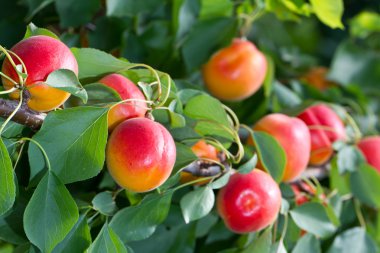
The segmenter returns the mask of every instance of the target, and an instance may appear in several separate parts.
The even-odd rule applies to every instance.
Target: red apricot
[[[203,77],[205,85],[212,95],[222,100],[231,101],[238,101],[247,98],[256,92],[261,86],[265,78],[267,67],[267,61],[263,53],[260,52],[252,42],[242,39],[234,39],[231,45],[216,52],[207,63],[203,66]]]
[[[78,75],[78,65],[74,56],[65,44],[58,40],[47,36],[39,35],[25,39],[16,44],[11,50],[12,51],[19,56],[24,63],[28,74],[25,85],[30,93],[30,98],[27,103],[30,108],[36,111],[43,112],[52,110],[60,106],[69,98],[70,94],[62,90],[57,89],[47,85],[44,82],[49,74],[54,71],[60,69],[69,69]],[[2,72],[6,75],[12,78],[15,82],[19,82],[18,76],[8,59],[5,59],[2,68]],[[5,78],[1,78],[5,89],[10,89],[14,87],[14,84]],[[10,94],[11,99],[17,99],[20,97],[18,91]],[[20,64],[20,61],[16,59],[13,55],[12,58],[16,64]]]
[[[341,140],[345,140],[346,138],[345,128],[343,122],[335,112],[327,106],[322,104],[318,104],[308,108],[298,116],[298,117],[308,125],[310,133],[311,139],[311,152],[309,164],[314,165],[318,165],[326,163],[329,160],[333,153],[333,149],[332,145],[334,141]]]
[[[371,136],[363,139],[359,142],[357,146],[361,151],[369,164],[372,166],[380,173],[380,136]]]
[[[117,105],[110,110],[108,114],[108,128],[112,131],[116,126],[122,122],[127,119],[138,117],[144,117],[146,111],[146,103],[137,101],[126,102],[127,103]],[[146,100],[143,94],[137,87],[134,83],[125,77],[119,74],[110,74],[97,81],[115,90],[120,96],[122,100],[131,99]]]
[[[176,150],[174,141],[172,137],[165,127],[158,123],[146,118],[134,118],[125,121],[117,126],[112,133],[108,141],[106,152],[106,160],[108,169],[111,175],[118,184],[122,187],[135,192],[144,192],[152,190],[158,187],[165,182],[172,172],[176,157]]]
[[[228,228],[237,233],[245,233],[258,231],[270,225],[276,218],[279,212],[281,204],[281,193],[279,188],[275,181],[268,174],[260,170],[256,169],[248,174],[242,174],[236,173],[232,175],[227,185],[220,190],[217,197],[217,208],[220,215]]]
[[[286,164],[282,181],[291,181],[297,178],[306,168],[310,155],[310,133],[305,123],[297,118],[288,116],[283,114],[276,113],[274,114],[270,114],[258,121],[254,127],[254,130],[259,131],[263,131],[269,134],[276,139],[283,148],[286,154]]]

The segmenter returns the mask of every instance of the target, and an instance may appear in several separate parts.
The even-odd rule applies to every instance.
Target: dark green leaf
[[[266,229],[263,234],[262,234],[255,240],[249,244],[247,248],[242,251],[242,253],[270,253],[271,247],[271,242],[272,238],[271,229]]]
[[[109,223],[105,223],[102,229],[99,233],[97,237],[88,250],[89,253],[126,253],[128,252],[126,247],[125,247],[123,243],[117,235],[108,224]]]
[[[108,134],[107,127],[107,108],[85,107],[77,107],[58,111],[50,112],[45,120],[43,125],[39,132],[34,135],[33,139],[43,146],[48,156],[53,170],[60,179],[65,183],[69,183],[84,180],[95,176],[99,173],[103,166],[105,158],[105,147]],[[31,143],[28,151],[31,168],[31,180],[35,178],[40,172],[44,170],[45,163],[40,151],[35,145]]]
[[[195,190],[188,193],[181,198],[180,204],[185,222],[188,223],[192,221],[197,220],[207,215],[212,209],[214,205],[215,200],[215,196],[213,191],[211,187],[207,186],[205,187],[201,187]]]
[[[174,168],[174,172],[175,172],[188,165],[194,161],[198,159],[198,158],[193,152],[190,147],[181,143],[177,142],[175,142],[176,146],[176,160]]]
[[[53,172],[48,172],[40,182],[26,208],[24,215],[24,225],[26,234],[30,241],[38,247],[42,252],[51,252],[56,245],[64,239],[78,220],[78,209],[75,202],[69,192],[61,181],[55,176]]]
[[[362,228],[357,227],[345,231],[336,237],[332,245],[328,251],[328,253],[359,253],[357,252],[375,253],[379,251],[374,241],[367,235],[366,231]]]
[[[160,0],[146,0],[142,1],[126,0],[109,0],[105,3],[107,3],[107,16],[125,17],[126,16],[134,16],[140,13],[150,11],[155,9],[159,7],[163,2]]]
[[[108,73],[117,72],[122,70],[128,68],[131,64],[125,61],[120,60],[111,55],[99,50],[91,48],[72,48],[71,50],[76,58],[78,63],[79,69],[79,79],[91,77],[95,77],[103,75]]]
[[[376,169],[368,165],[364,164],[358,168],[356,172],[353,172],[350,176],[350,183],[352,194],[362,202],[368,205],[376,207],[380,207],[380,175]]]
[[[327,237],[331,235],[336,231],[336,227],[332,224],[322,204],[313,202],[309,202],[297,207],[290,211],[291,216],[298,227],[302,228],[302,229],[315,235],[321,237]]]
[[[68,0],[55,0],[55,4],[60,20],[60,25],[62,28],[73,27],[85,24],[92,20],[93,16],[98,10],[100,7],[100,0],[88,0],[84,1]]]
[[[115,215],[111,221],[110,226],[121,239],[125,243],[131,241],[141,240],[147,238],[153,234],[157,226],[165,220],[169,211],[173,191],[168,191],[162,195],[160,194],[151,194],[145,197],[139,205],[125,208],[121,210]]]
[[[54,71],[49,74],[45,83],[48,85],[58,89],[63,90],[69,93],[82,99],[83,103],[87,103],[88,96],[86,91],[82,86],[79,81],[75,73],[70,70],[66,69],[61,69]]]
[[[310,252],[317,253],[321,253],[321,249],[319,240],[313,235],[311,234],[307,234],[303,236],[297,242],[297,243],[292,252],[293,253],[303,253]]]
[[[0,215],[4,214],[7,211],[13,206],[15,200],[16,194],[16,189],[12,162],[7,149],[3,142],[3,138],[0,138],[0,195]]]
[[[29,20],[36,14],[41,10],[50,4],[54,2],[54,0],[26,0],[26,4],[27,3],[29,8],[28,15],[26,19]]]
[[[281,146],[273,137],[268,134],[264,132],[254,132],[252,136],[257,152],[259,156],[259,159],[265,170],[269,172],[274,179],[278,182],[280,182],[283,176],[286,163],[286,156],[285,152]]]
[[[117,208],[111,192],[102,192],[98,194],[97,194],[92,201],[93,207],[96,210],[105,215],[111,216],[109,215],[111,215],[115,212]]]
[[[85,215],[81,215],[79,219],[64,240],[57,245],[52,252],[54,253],[77,252],[84,252],[88,248],[91,243],[91,238],[90,229],[87,223],[87,219]]]

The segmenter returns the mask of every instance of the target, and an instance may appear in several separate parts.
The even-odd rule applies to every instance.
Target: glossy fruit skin
[[[311,147],[309,130],[304,122],[297,118],[278,113],[274,113],[266,116],[259,120],[254,127],[254,131],[263,131],[269,134],[276,139],[285,151],[287,160],[282,181],[288,182],[297,178],[306,168],[309,160]]]
[[[236,173],[232,175],[227,185],[220,190],[217,197],[217,208],[220,215],[228,228],[237,233],[245,233],[258,231],[266,227],[275,221],[279,212],[281,204],[281,193],[279,188],[275,181],[266,172],[256,169],[248,174],[242,174]]]
[[[120,123],[127,119],[138,117],[144,117],[146,112],[146,104],[143,102],[132,101],[124,104],[120,104],[114,107],[109,111],[108,116],[108,129],[111,131]],[[127,78],[119,74],[110,74],[97,81],[115,90],[120,96],[122,100],[133,99],[146,100],[143,94],[134,83]]]
[[[209,144],[207,144],[204,140],[200,140],[191,147],[191,148],[195,155],[199,158],[204,158],[211,159],[217,161],[219,161],[217,149],[213,146]],[[200,177],[195,176],[188,172],[184,171],[182,171],[180,175],[180,181],[181,183],[185,183],[199,179]],[[197,185],[201,185],[205,184],[209,182],[209,180],[206,180],[195,184]]]
[[[380,136],[371,136],[369,137],[363,138],[357,145],[361,152],[362,152],[368,163],[372,166],[380,173]]]
[[[345,128],[343,122],[335,112],[327,106],[323,104],[318,104],[308,108],[298,116],[298,117],[308,125],[311,137],[311,152],[309,164],[314,165],[320,165],[325,163],[329,160],[333,153],[333,149],[332,145],[335,141],[340,140],[346,140],[346,135]],[[326,128],[332,130],[326,130],[321,128]]]
[[[106,161],[109,172],[115,181],[122,187],[134,192],[146,192],[155,189],[165,182],[171,174],[176,158],[176,150],[174,141],[172,137],[165,127],[158,123],[146,118],[134,118],[125,121],[116,127],[109,138],[106,151]]]
[[[29,87],[33,85],[33,87],[28,89],[31,96],[27,104],[32,109],[39,112],[44,112],[52,110],[62,105],[69,97],[70,93],[48,86],[44,82],[49,74],[54,71],[60,69],[67,69],[73,71],[77,76],[78,72],[78,65],[74,56],[66,45],[58,40],[47,36],[39,35],[30,37],[17,43],[11,50],[21,58],[25,65],[28,73],[28,75],[25,86]],[[3,62],[2,72],[11,77],[14,81],[19,82],[19,80],[16,72],[13,68],[8,59]],[[11,89],[14,85],[8,80],[4,78],[2,80],[5,89]],[[19,95],[19,92],[15,92],[9,95],[13,99],[18,99]],[[12,57],[16,64],[21,64],[14,56]]]
[[[234,39],[231,45],[216,52],[207,63],[203,66],[203,76],[204,82],[207,88],[212,95],[222,100],[229,101],[240,101],[252,95],[262,86],[267,70],[267,61],[263,53],[260,52],[252,42],[242,39]]]

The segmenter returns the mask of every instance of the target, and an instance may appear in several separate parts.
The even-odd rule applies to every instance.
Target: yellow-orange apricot
[[[44,83],[48,75],[52,72],[59,69],[69,69],[78,75],[78,65],[74,56],[65,44],[58,40],[47,36],[40,35],[28,38],[21,41],[11,48],[11,51],[19,56],[24,63],[28,74],[25,85],[30,93],[30,97],[27,103],[30,108],[36,111],[43,112],[52,110],[62,105],[69,97],[70,93],[51,87]],[[5,59],[2,68],[2,72],[18,83],[19,79],[16,72],[8,59]],[[2,81],[5,89],[10,89],[14,87],[14,83],[3,77]],[[10,94],[11,99],[19,99],[19,92],[15,92]],[[20,64],[20,61],[13,56],[11,57],[16,64]]]
[[[108,114],[108,129],[111,131],[120,123],[127,119],[138,117],[144,117],[146,112],[146,104],[143,102],[137,101],[125,102],[127,103],[117,105],[110,110]],[[97,82],[104,84],[109,87],[115,90],[120,96],[122,100],[131,99],[146,100],[143,94],[137,87],[134,83],[125,77],[119,74],[115,74],[110,74],[102,78]]]
[[[115,181],[122,187],[135,192],[146,192],[155,189],[165,182],[172,172],[176,157],[176,150],[174,141],[172,137],[165,127],[158,123],[146,118],[133,118],[125,121],[117,126],[112,133],[108,141],[106,152],[106,161],[109,172]]]
[[[231,45],[216,52],[207,63],[203,66],[203,77],[205,85],[212,95],[222,100],[231,101],[237,101],[245,99],[255,93],[261,86],[265,78],[267,67],[267,61],[263,53],[258,50],[252,42],[242,39],[235,39]]]

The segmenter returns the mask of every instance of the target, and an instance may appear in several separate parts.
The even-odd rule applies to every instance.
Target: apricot
[[[211,160],[219,161],[217,149],[213,146],[209,144],[207,144],[204,140],[200,140],[191,147],[192,150],[197,157],[202,158],[213,159]],[[180,183],[184,183],[196,180],[200,178],[188,172],[184,171],[183,170],[180,174]],[[197,183],[197,185],[202,185],[207,183],[208,181],[207,180]]]
[[[67,69],[72,71],[76,74],[78,74],[78,65],[74,56],[65,44],[58,40],[47,36],[39,35],[25,39],[16,44],[11,50],[21,58],[25,65],[28,74],[25,85],[30,93],[30,97],[27,103],[30,109],[40,112],[44,112],[52,110],[62,105],[69,97],[70,93],[51,87],[44,83],[48,75],[52,72],[59,69]],[[18,76],[8,59],[5,59],[2,68],[2,72],[12,78],[15,82],[19,82]],[[5,89],[10,89],[14,87],[14,84],[5,78],[2,78],[3,85]],[[15,92],[10,94],[11,99],[19,99],[19,92]],[[13,55],[12,58],[16,64],[21,64]]]
[[[144,117],[146,112],[146,104],[143,102],[136,101],[133,101],[117,105],[110,110],[108,114],[108,129],[111,131],[120,123],[127,119],[138,117]],[[122,100],[131,99],[146,100],[143,94],[134,83],[127,78],[119,74],[110,74],[97,81],[115,90],[120,96]]]
[[[240,101],[252,95],[262,86],[267,70],[267,61],[263,53],[259,51],[253,43],[244,39],[237,39],[239,38],[233,40],[231,45],[216,52],[207,63],[203,66],[203,77],[205,85],[212,95],[222,100],[229,101]]]
[[[310,143],[310,133],[305,123],[297,118],[288,116],[283,114],[276,113],[274,114],[270,114],[259,120],[254,127],[254,131],[262,131],[267,133],[276,139],[283,148],[286,154],[286,163],[284,173],[282,180],[286,182],[296,179],[306,168],[309,160],[311,144]],[[272,158],[276,160],[276,157]]]
[[[340,140],[345,140],[346,138],[345,128],[343,122],[335,112],[327,106],[322,104],[318,104],[308,108],[297,117],[304,121],[309,128],[311,139],[311,152],[309,164],[314,165],[320,165],[325,163],[329,160],[333,153],[333,149],[332,145],[335,141]]]
[[[333,82],[328,80],[327,75],[329,70],[325,67],[319,66],[317,67],[311,68],[305,75],[300,78],[300,79],[304,81],[309,85],[314,87],[322,91],[328,88],[336,86],[337,85]]]
[[[366,159],[367,162],[372,166],[380,173],[380,136],[371,136],[363,139],[357,145],[360,150],[363,154]]]
[[[279,188],[275,181],[266,172],[256,169],[248,174],[242,174],[236,173],[232,175],[227,185],[220,190],[217,197],[217,208],[220,215],[229,229],[237,233],[245,233],[259,231],[274,222],[279,212],[281,204],[281,193]]]
[[[176,150],[174,140],[168,131],[161,124],[146,118],[133,118],[125,121],[117,126],[112,133],[109,138],[106,151],[106,163],[109,171],[114,180],[122,187],[134,192],[146,192],[155,189],[165,182],[171,173],[176,159]]]

